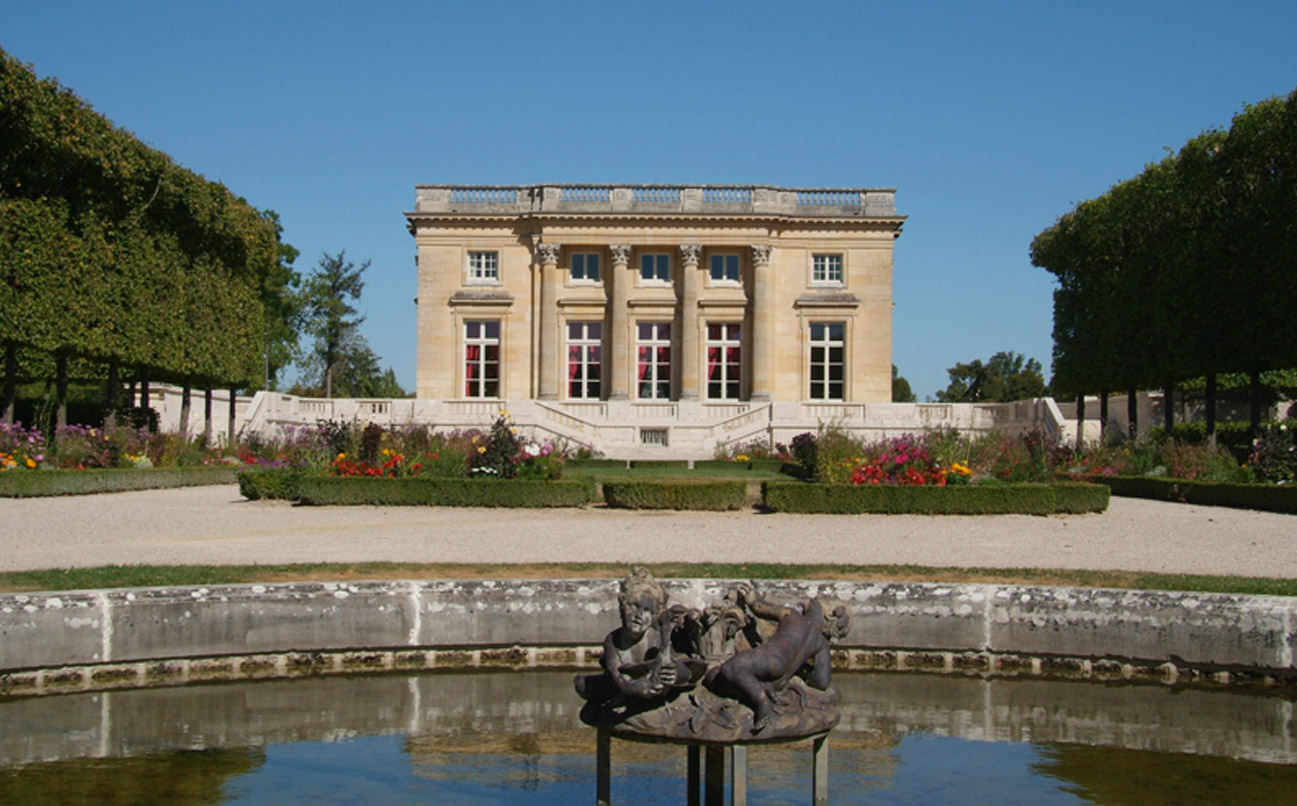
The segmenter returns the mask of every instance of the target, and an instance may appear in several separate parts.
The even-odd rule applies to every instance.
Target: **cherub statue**
[[[622,582],[618,599],[622,623],[605,637],[601,660],[602,674],[577,676],[575,683],[577,694],[592,702],[617,705],[631,699],[657,699],[666,697],[672,690],[693,686],[702,678],[706,664],[700,660],[678,652],[672,644],[673,631],[683,623],[688,611],[681,605],[666,607],[666,592],[645,568],[637,567]]]
[[[818,599],[812,598],[798,606],[783,607],[772,605],[758,598],[752,585],[747,582],[738,588],[738,602],[756,617],[779,622],[773,634],[758,645],[741,651],[707,673],[705,683],[710,690],[721,696],[738,699],[751,708],[754,714],[752,733],[761,732],[774,712],[776,699],[794,675],[802,674],[809,686],[826,691],[831,681],[830,640],[844,637],[849,626],[849,613],[841,605],[826,616]]]

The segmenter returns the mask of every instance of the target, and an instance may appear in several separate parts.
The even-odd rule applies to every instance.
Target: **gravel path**
[[[0,499],[0,571],[124,564],[230,564],[375,561],[475,563],[604,562],[617,563],[677,561],[876,564],[917,564],[931,566],[1116,570],[1297,578],[1297,516],[1113,497],[1108,513],[1076,516],[864,516],[632,511],[603,509],[533,510],[390,507],[300,507],[281,502],[248,502],[230,485],[59,498]]]

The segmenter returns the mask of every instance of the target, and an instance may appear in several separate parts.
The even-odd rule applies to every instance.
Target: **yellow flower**
[[[346,456],[345,452],[340,452],[337,456],[335,461],[340,461],[345,460]]]
[[[29,469],[33,469],[37,466],[35,462],[32,458],[28,457],[26,459],[26,465]]]
[[[477,450],[479,454],[483,454],[487,451],[486,450],[485,446],[479,446]]]
[[[518,433],[516,428],[510,428],[510,433],[514,435]]]

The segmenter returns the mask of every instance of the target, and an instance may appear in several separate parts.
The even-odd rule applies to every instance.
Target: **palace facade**
[[[906,218],[896,213],[893,189],[839,189],[717,185],[600,185],[476,186],[418,185],[414,210],[405,214],[418,251],[416,398],[456,403],[460,412],[522,410],[544,430],[578,439],[597,434],[624,447],[673,445],[703,453],[746,432],[776,439],[781,428],[804,429],[834,412],[891,402],[893,247]]]

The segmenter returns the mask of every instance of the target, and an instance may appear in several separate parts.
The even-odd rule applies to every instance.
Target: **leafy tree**
[[[332,392],[339,397],[364,398],[391,398],[406,397],[410,394],[400,385],[392,368],[381,369],[378,357],[369,346],[366,339],[353,327],[345,333],[337,354],[332,380]],[[302,379],[290,389],[290,393],[305,396],[320,396],[324,394],[324,368],[323,357],[314,352],[306,361]]]
[[[301,275],[292,267],[300,252],[282,239],[283,228],[276,211],[268,210],[262,213],[263,218],[273,224],[276,244],[276,260],[262,278],[260,296],[264,312],[266,345],[265,350],[264,383],[267,389],[275,389],[281,371],[299,358],[299,334],[304,324],[304,301],[301,291]]]
[[[318,363],[324,397],[333,397],[333,379],[337,373],[347,340],[357,338],[356,328],[365,320],[350,301],[359,301],[363,287],[362,273],[371,265],[367,259],[358,267],[346,260],[344,250],[335,255],[324,254],[311,276],[307,278],[303,291],[306,331],[316,339],[312,359]]]
[[[995,353],[986,363],[976,359],[970,363],[960,363],[948,369],[950,383],[947,389],[937,392],[937,399],[942,402],[1008,402],[1044,396],[1047,392],[1040,362],[1011,351]]]
[[[916,398],[907,379],[899,375],[897,367],[892,364],[892,402],[905,403],[911,403],[916,402]]]

